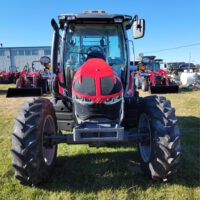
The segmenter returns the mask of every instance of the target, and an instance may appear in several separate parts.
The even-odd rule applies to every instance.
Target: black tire
[[[19,77],[16,81],[16,88],[20,88],[20,80]]]
[[[48,84],[46,79],[42,79],[42,93],[48,93]]]
[[[21,184],[28,185],[38,185],[46,181],[49,177],[52,168],[54,164],[57,152],[57,145],[45,144],[44,135],[48,133],[48,135],[57,134],[57,129],[56,118],[54,110],[51,102],[47,99],[42,98],[40,99],[35,99],[31,102],[27,102],[19,111],[15,121],[12,136],[12,146],[13,166],[15,171],[15,175],[18,180],[20,180]]]
[[[144,98],[144,104],[143,111],[140,116],[138,126],[138,132],[149,133],[150,138],[143,138],[143,141],[139,143],[138,148],[139,153],[141,161],[141,165],[144,172],[146,174],[155,180],[159,180],[168,181],[177,171],[179,167],[180,163],[180,155],[181,151],[180,138],[180,133],[175,114],[175,109],[171,107],[171,103],[164,97],[151,96]]]
[[[141,85],[142,91],[146,92],[147,90],[148,92],[148,80],[146,78],[142,78],[142,87]]]

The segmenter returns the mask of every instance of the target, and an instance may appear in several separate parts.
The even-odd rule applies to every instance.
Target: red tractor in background
[[[19,72],[17,72],[17,67],[15,71],[13,71],[10,67],[9,71],[5,71],[7,70],[0,71],[0,83],[15,83],[17,78],[19,77]]]
[[[0,72],[0,83],[13,83],[13,73],[12,72],[8,72],[4,70]]]
[[[168,72],[160,67],[163,60],[161,59],[155,59],[155,56],[143,56],[142,61],[138,63],[138,69],[137,73],[135,77],[135,81],[137,88],[141,88],[144,91],[148,91],[153,94],[156,93],[178,93],[179,87],[173,80],[171,80],[169,74],[168,76]]]
[[[25,103],[19,111],[14,124],[12,135],[12,155],[16,178],[23,184],[28,185],[38,185],[47,181],[52,173],[52,169],[56,161],[57,149],[58,144],[62,143],[71,144],[87,144],[92,147],[99,147],[111,144],[123,144],[128,142],[137,144],[142,168],[147,175],[155,180],[167,181],[176,173],[179,167],[181,150],[180,143],[180,133],[175,113],[175,109],[171,107],[171,102],[164,97],[159,96],[139,97],[139,94],[135,87],[134,78],[134,67],[130,61],[129,46],[127,31],[133,27],[133,37],[136,39],[144,37],[145,23],[144,19],[138,19],[138,16],[132,16],[120,14],[109,14],[104,11],[87,11],[87,12],[76,14],[65,14],[59,16],[59,26],[53,18],[51,22],[53,29],[53,37],[51,54],[52,80],[52,99],[40,98]]]
[[[50,77],[49,69],[48,68],[50,61],[51,60],[47,57],[45,56],[40,58],[40,61],[34,61],[33,60],[31,69],[26,65],[22,71],[20,72],[19,77],[16,81],[16,88],[9,88],[7,93],[7,97],[11,97],[30,96],[39,96],[43,94],[44,93],[48,93],[49,91],[48,80]],[[35,68],[35,63],[40,63],[42,62],[44,66],[44,70],[40,70]]]

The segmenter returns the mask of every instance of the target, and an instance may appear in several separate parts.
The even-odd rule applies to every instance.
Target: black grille
[[[76,80],[74,85],[74,89],[81,94],[89,95],[94,96],[96,95],[96,91],[95,82],[94,78],[84,77],[82,77],[82,81],[80,85],[78,78],[77,80]]]
[[[115,94],[121,91],[122,87],[121,89],[121,84],[119,80],[117,78],[116,81],[115,85],[114,82],[113,77],[109,76],[110,77],[105,77],[100,79],[101,89],[101,95],[110,95]]]

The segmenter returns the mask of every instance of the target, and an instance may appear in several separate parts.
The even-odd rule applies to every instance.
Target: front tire
[[[18,180],[20,180],[21,184],[28,185],[37,185],[46,181],[50,174],[52,168],[54,164],[57,152],[57,145],[54,145],[49,142],[48,143],[44,140],[44,136],[48,135],[53,135],[57,133],[57,129],[56,118],[54,110],[52,104],[49,100],[40,98],[32,101],[25,104],[19,111],[15,121],[12,136],[12,148],[13,162],[13,166],[15,170],[15,175]]]
[[[142,133],[148,133],[148,137],[146,137],[140,142],[138,146],[142,169],[143,169],[145,174],[146,174],[155,180],[161,180],[166,181],[170,179],[172,175],[176,173],[179,167],[180,163],[180,154],[181,150],[180,141],[180,133],[175,114],[175,109],[171,107],[171,103],[164,97],[151,96],[144,98],[144,107],[139,119],[138,130],[139,134]]]

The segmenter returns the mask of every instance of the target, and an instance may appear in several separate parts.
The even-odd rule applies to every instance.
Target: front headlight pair
[[[122,95],[119,95],[119,96],[111,98],[109,98],[102,102],[104,103],[102,104],[109,105],[117,103],[122,100]],[[81,104],[85,104],[90,105],[95,103],[91,100],[91,99],[79,97],[80,96],[74,96],[74,98],[73,96],[74,100]]]

